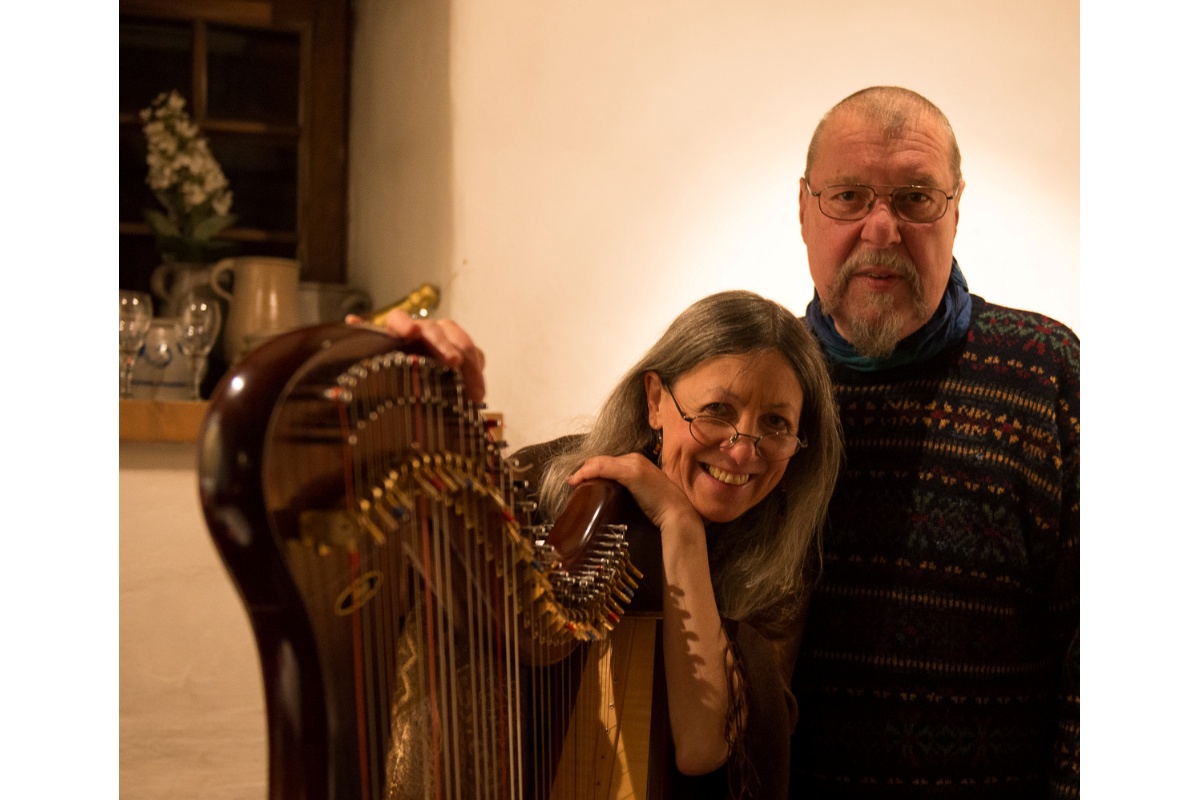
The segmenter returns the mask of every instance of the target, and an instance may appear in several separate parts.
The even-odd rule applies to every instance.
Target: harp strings
[[[355,581],[379,575],[379,590],[353,614],[354,692],[362,797],[395,800],[544,800],[593,796],[591,770],[567,766],[591,760],[612,706],[611,682],[580,681],[589,648],[593,662],[607,651],[607,594],[594,599],[595,587],[628,582],[628,576],[601,559],[552,587],[554,550],[528,537],[516,515],[533,509],[521,507],[517,482],[503,464],[480,411],[465,399],[461,377],[422,357],[390,352],[355,364],[340,375],[347,506],[363,529],[362,544],[345,553]],[[589,727],[568,737],[574,708],[590,709]],[[556,595],[578,594],[579,616],[557,603]],[[575,639],[591,639],[593,644],[563,658]]]
[[[419,573],[406,589],[412,600],[394,602],[387,607],[416,609],[408,622],[418,633],[420,686],[427,701],[428,726],[434,746],[429,751],[423,796],[433,798],[521,798],[520,752],[513,747],[522,740],[516,649],[512,645],[518,611],[517,598],[505,579],[514,573],[515,558],[506,527],[513,519],[497,521],[497,508],[503,509],[503,488],[497,488],[486,461],[493,455],[486,441],[484,425],[463,398],[461,381],[446,382],[442,370],[418,358],[398,356],[401,360],[375,403],[392,413],[371,416],[369,427],[355,421],[353,429],[369,428],[385,441],[381,445],[360,450],[364,465],[352,491],[359,498],[374,493],[371,503],[412,513],[411,535],[402,547],[389,550],[393,558],[404,556],[410,563],[389,562],[381,568],[385,575]],[[402,630],[405,620],[381,622],[381,629]],[[379,672],[394,675],[397,666],[393,657]],[[382,482],[383,492],[371,489]]]
[[[351,654],[353,661],[353,670],[356,734],[359,745],[357,752],[360,774],[367,775],[366,770],[369,766],[369,749],[370,734],[366,726],[366,709],[364,640],[362,634],[362,614],[352,613],[347,616],[351,632]],[[363,467],[367,460],[348,453],[343,466],[347,481],[346,492],[347,511],[353,514],[364,483]],[[357,449],[363,420],[357,402],[342,408],[345,433],[352,448]],[[351,546],[346,554],[346,565],[352,586],[360,585],[363,576],[362,571],[363,548]],[[360,789],[360,796],[369,797],[369,787],[363,782]]]

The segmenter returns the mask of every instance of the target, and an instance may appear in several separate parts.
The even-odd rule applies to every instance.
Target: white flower
[[[166,216],[181,233],[180,238],[186,243],[194,240],[192,233],[195,226],[214,216],[227,216],[232,206],[232,195],[226,178],[205,140],[184,109],[185,101],[177,91],[158,95],[149,107],[139,113],[147,143],[147,183],[166,208]]]

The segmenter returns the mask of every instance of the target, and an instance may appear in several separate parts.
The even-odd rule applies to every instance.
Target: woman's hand
[[[641,454],[633,453],[622,456],[597,456],[589,458],[567,481],[569,485],[576,486],[582,481],[595,478],[604,478],[614,480],[626,487],[647,517],[658,528],[665,533],[684,527],[703,530],[703,521],[683,492],[657,467]]]
[[[484,353],[474,343],[470,336],[457,324],[451,320],[414,319],[407,313],[397,308],[387,316],[382,327],[393,335],[407,340],[423,342],[431,349],[440,362],[448,367],[458,369],[462,372],[467,396],[473,402],[482,402],[485,397],[484,369],[485,363]],[[345,320],[349,324],[361,324],[364,320],[356,315],[348,315]]]

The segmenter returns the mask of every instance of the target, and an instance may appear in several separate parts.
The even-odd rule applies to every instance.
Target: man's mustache
[[[836,277],[838,283],[843,288],[848,285],[854,274],[865,267],[880,266],[888,269],[907,282],[914,292],[920,287],[921,278],[914,262],[906,255],[893,251],[869,251],[865,250],[851,255],[840,267]]]

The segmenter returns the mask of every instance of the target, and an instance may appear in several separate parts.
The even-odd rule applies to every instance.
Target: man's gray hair
[[[961,156],[953,130],[948,119],[939,108],[923,96],[911,90],[894,86],[876,86],[860,90],[842,100],[824,115],[814,131],[808,150],[804,177],[807,182],[811,182],[810,175],[827,122],[842,112],[859,115],[880,125],[888,137],[896,136],[919,121],[923,116],[932,115],[944,129],[947,138],[949,165],[955,188],[961,183]]]

